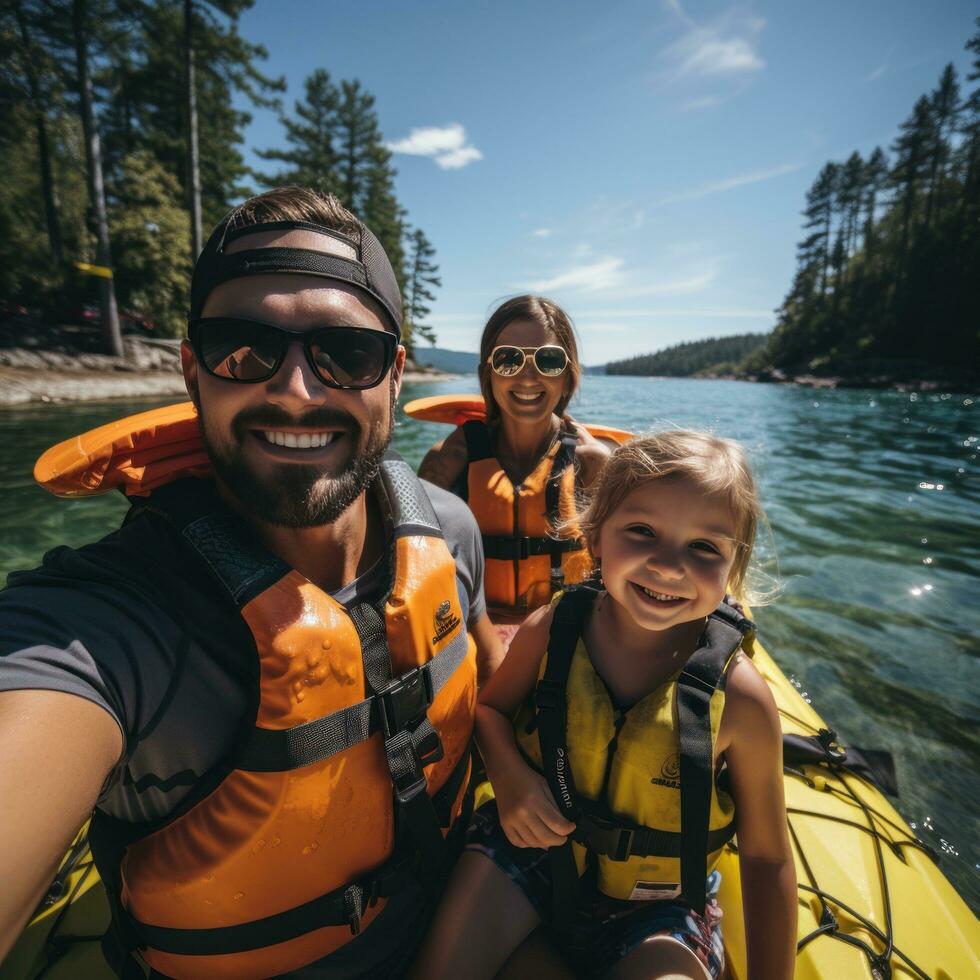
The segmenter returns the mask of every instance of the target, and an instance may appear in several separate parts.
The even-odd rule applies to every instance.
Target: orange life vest
[[[119,973],[132,976],[135,949],[155,971],[181,978],[263,978],[300,968],[332,953],[369,925],[392,894],[429,871],[435,876],[444,862],[446,834],[460,813],[466,791],[476,691],[475,647],[465,628],[456,581],[456,568],[428,497],[409,466],[393,455],[384,461],[375,489],[390,532],[391,589],[381,608],[365,603],[343,605],[259,545],[246,526],[220,502],[206,481],[178,477],[201,462],[179,451],[168,466],[173,481],[155,489],[141,506],[164,517],[214,576],[217,593],[236,606],[251,631],[255,649],[242,651],[244,677],[255,657],[257,711],[253,724],[221,771],[212,773],[164,824],[138,828],[96,810],[91,829],[92,848],[113,907],[113,928],[103,948]],[[80,461],[69,479],[58,466],[57,493],[101,492],[107,456],[119,456],[119,428],[110,433],[115,450],[86,447],[101,472],[97,481]],[[141,471],[113,481],[131,491],[145,474]],[[173,410],[161,410],[159,431],[167,431]],[[147,448],[146,430],[124,441]]]
[[[495,611],[518,615],[548,603],[555,591],[588,578],[593,563],[575,524],[567,526],[565,522],[575,519],[575,434],[563,425],[556,441],[533,471],[516,487],[494,454],[489,430],[484,421],[470,420],[462,424],[469,460],[456,491],[467,500],[482,533],[486,561],[484,590],[491,617]],[[565,527],[559,538],[558,526]]]

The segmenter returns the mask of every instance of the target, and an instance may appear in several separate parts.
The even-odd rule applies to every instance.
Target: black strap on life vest
[[[705,888],[708,854],[717,850],[734,835],[734,822],[710,832],[709,828],[713,778],[713,748],[709,699],[722,681],[729,660],[755,626],[724,603],[709,618],[697,650],[687,661],[676,686],[680,749],[681,803],[681,832],[677,834],[647,828],[608,812],[604,804],[577,799],[567,745],[567,682],[573,656],[598,591],[593,584],[567,589],[554,610],[545,672],[535,691],[536,719],[544,773],[561,812],[577,826],[571,837],[589,850],[616,861],[654,854],[681,858],[681,899],[693,909],[703,910],[706,900]],[[577,910],[578,877],[570,842],[561,847],[550,849],[556,926],[564,915],[574,915]]]
[[[549,556],[552,589],[557,592],[563,585],[562,555],[583,550],[585,546],[580,539],[561,539],[548,536],[521,536],[516,534],[509,535],[482,535],[485,558],[509,561],[521,561],[534,556]],[[563,420],[558,435],[559,446],[554,456],[550,473],[545,486],[545,512],[552,528],[557,527],[561,519],[560,502],[562,478],[567,468],[574,465],[577,438],[573,430]],[[478,420],[469,420],[462,427],[467,447],[468,463],[462,474],[461,483],[467,486],[466,494],[457,492],[464,499],[468,498],[468,464],[495,456],[488,425]]]
[[[560,501],[563,476],[567,469],[574,468],[577,437],[573,429],[563,419],[558,434],[559,446],[553,460],[552,469],[545,487],[546,512],[551,529],[559,528],[561,520]],[[582,551],[585,546],[581,539],[558,539],[551,537],[546,539],[550,544],[549,553],[551,557],[550,570],[552,592],[560,590],[565,585],[562,563],[562,555],[571,551]]]
[[[728,662],[748,634],[754,633],[755,625],[723,602],[708,619],[697,649],[684,666],[676,685],[676,698],[680,752],[681,810],[681,899],[694,910],[702,911],[706,903],[707,856],[711,851],[708,841],[714,767],[710,709],[710,699],[723,680]]]
[[[346,709],[283,732],[252,728],[231,767],[254,771],[285,771],[320,761],[381,731],[393,787],[396,821],[395,856],[383,866],[304,905],[247,924],[203,930],[164,928],[137,921],[122,905],[119,871],[126,846],[177,818],[178,813],[146,831],[104,818],[93,820],[93,849],[109,894],[114,921],[102,945],[108,962],[125,979],[146,975],[133,952],[146,947],[183,955],[218,955],[275,945],[327,925],[348,925],[356,936],[364,909],[413,880],[432,885],[441,872],[448,849],[441,829],[450,825],[453,808],[469,772],[470,754],[464,751],[445,784],[430,798],[424,768],[443,757],[442,743],[425,712],[469,650],[464,627],[430,662],[393,678],[384,617],[374,606],[363,602],[347,609],[359,637],[369,697]],[[235,515],[227,511],[203,481],[187,480],[160,488],[143,507],[163,515],[201,557],[238,609],[288,573],[288,566],[260,548]],[[443,537],[430,500],[411,469],[393,453],[382,463],[377,490],[381,509],[396,538],[407,535]],[[99,833],[103,825],[114,824],[113,832]]]
[[[581,813],[567,747],[567,706],[566,697],[567,679],[575,650],[596,595],[594,589],[579,587],[565,591],[556,605],[551,626],[545,672],[538,684],[534,696],[538,734],[544,774],[560,812],[570,821],[577,823]],[[571,843],[569,839],[564,845],[548,849],[552,881],[552,920],[556,929],[563,933],[567,942],[573,942],[580,933],[575,926],[584,913],[580,892],[578,871]]]
[[[102,940],[103,955],[111,968],[121,980],[145,980],[147,969],[136,954],[138,950],[149,947],[167,953],[182,955],[216,955],[253,950],[293,939],[325,926],[349,926],[352,935],[359,935],[363,914],[380,899],[390,897],[419,877],[418,860],[412,855],[397,857],[368,874],[297,907],[240,925],[203,929],[159,927],[136,920],[122,905],[119,868],[127,846],[151,831],[113,819],[97,810],[93,818],[89,835],[92,851],[104,882],[112,915],[111,927]],[[469,772],[470,756],[465,752],[449,778],[431,800],[443,827],[449,827],[453,807]]]

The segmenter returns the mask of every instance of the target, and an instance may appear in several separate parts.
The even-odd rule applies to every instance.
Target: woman
[[[524,294],[506,301],[489,318],[481,338],[479,379],[486,406],[486,421],[469,421],[431,448],[420,467],[420,476],[467,499],[481,529],[486,557],[485,591],[489,613],[506,644],[529,612],[547,603],[558,588],[584,580],[591,570],[591,562],[574,522],[576,488],[584,489],[594,481],[611,450],[565,413],[577,389],[581,371],[573,326],[563,310],[548,299]]]

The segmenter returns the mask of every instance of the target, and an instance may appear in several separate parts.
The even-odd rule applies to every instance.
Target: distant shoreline
[[[792,385],[800,387],[819,389],[858,389],[912,391],[935,391],[946,390],[972,392],[980,389],[980,379],[967,377],[938,379],[934,378],[913,378],[909,379],[875,375],[863,376],[843,376],[839,375],[823,376],[809,374],[785,375],[778,372],[779,376],[719,374],[665,375],[603,375],[607,377],[643,377],[670,380],[714,380],[733,381],[757,384]]]

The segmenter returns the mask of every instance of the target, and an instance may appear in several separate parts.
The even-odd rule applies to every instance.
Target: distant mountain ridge
[[[747,356],[760,349],[769,341],[770,335],[763,333],[749,333],[682,343],[668,347],[660,351],[609,363],[605,367],[605,374],[610,375],[627,375],[684,377],[700,374],[717,374],[730,373]]]
[[[479,360],[479,355],[475,353],[457,351],[424,345],[416,345],[414,353],[414,359],[417,364],[450,373],[460,374],[471,373],[476,373]]]

